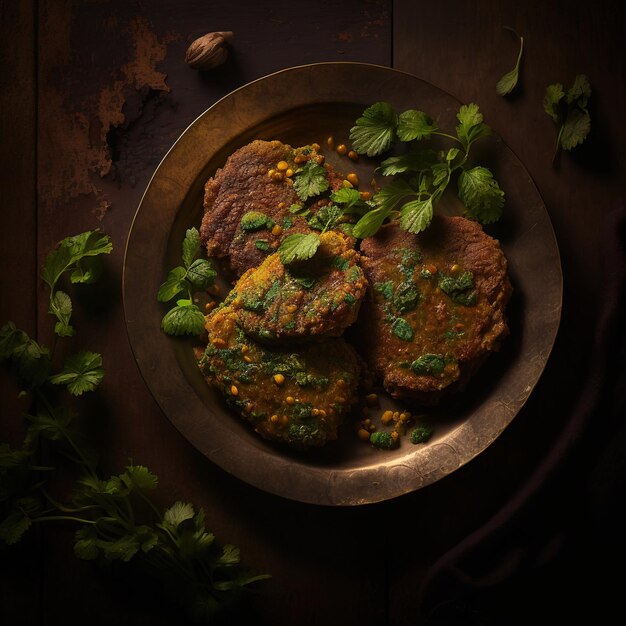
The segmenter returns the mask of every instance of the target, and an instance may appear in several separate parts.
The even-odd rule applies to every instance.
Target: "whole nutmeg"
[[[188,48],[186,54],[186,62],[190,67],[200,70],[208,70],[216,67],[224,63],[228,56],[228,49],[227,44],[234,39],[234,33],[230,31],[221,31],[208,33],[192,42]]]

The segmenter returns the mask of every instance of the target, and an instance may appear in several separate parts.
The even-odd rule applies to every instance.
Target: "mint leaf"
[[[64,363],[62,370],[57,374],[50,377],[50,381],[54,384],[59,384],[66,385],[69,392],[75,396],[79,396],[88,391],[93,391],[101,382],[104,375],[104,371],[102,367],[102,358],[100,354],[86,351],[82,351],[67,358]]]
[[[277,250],[284,265],[288,265],[295,261],[300,261],[309,259],[315,254],[320,244],[319,235],[312,233],[307,234],[298,233],[287,236]]]
[[[184,279],[186,275],[186,269],[179,265],[169,272],[167,280],[161,285],[157,294],[157,300],[161,302],[167,302],[171,300],[179,294],[187,289],[187,285]]]
[[[200,253],[201,247],[201,242],[199,232],[194,226],[186,231],[186,234],[182,244],[182,256],[183,262],[186,268],[190,268],[189,267]]]
[[[293,179],[293,187],[300,199],[304,202],[310,198],[318,195],[325,191],[330,187],[325,169],[314,161],[308,161],[296,174]]]
[[[166,313],[161,322],[161,328],[166,334],[175,336],[190,335],[198,336],[204,331],[204,316],[198,307],[193,304],[185,304],[176,306]]]
[[[343,212],[341,208],[335,205],[325,205],[316,213],[308,219],[308,223],[311,228],[324,232],[334,227],[342,216]]]
[[[524,38],[520,36],[520,48],[515,66],[512,70],[503,75],[496,85],[496,91],[498,95],[504,96],[512,92],[518,82],[520,64],[523,52]]]
[[[466,208],[469,215],[483,224],[495,222],[500,218],[505,199],[504,193],[494,179],[490,170],[482,166],[478,166],[462,172],[458,180],[458,196]]]
[[[192,263],[187,272],[187,277],[194,289],[199,290],[205,290],[214,283],[217,274],[211,262],[205,259],[197,259]]]
[[[431,223],[433,215],[433,209],[432,196],[424,200],[415,200],[407,203],[401,208],[400,225],[402,229],[415,234],[424,231]]]
[[[390,104],[386,102],[377,102],[366,109],[361,117],[357,119],[350,132],[350,141],[357,152],[371,157],[379,155],[389,149],[395,136],[397,117]]]
[[[398,116],[398,121],[396,130],[398,138],[402,141],[407,142],[413,140],[421,140],[430,138],[431,134],[438,129],[436,123],[427,115],[423,112],[418,110],[407,110]]]

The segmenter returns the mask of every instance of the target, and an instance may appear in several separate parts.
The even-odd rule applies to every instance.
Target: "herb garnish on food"
[[[389,103],[379,102],[367,108],[351,130],[350,138],[357,152],[375,157],[389,150],[397,139],[401,142],[410,143],[409,150],[399,155],[389,157],[381,163],[380,170],[384,176],[398,176],[373,196],[372,208],[359,219],[353,230],[354,237],[362,238],[373,236],[386,219],[397,219],[401,228],[415,234],[425,230],[431,222],[434,208],[453,178],[457,176],[458,195],[469,217],[485,224],[499,220],[504,202],[504,194],[488,168],[481,166],[467,167],[471,147],[476,140],[491,133],[476,104],[463,105],[457,114],[456,136],[440,131],[435,121],[422,111],[409,110],[397,115]],[[441,150],[419,147],[416,143],[436,136],[443,137],[458,144],[453,147]]]
[[[170,335],[198,335],[202,333],[204,326],[204,314],[193,301],[193,292],[205,290],[213,284],[217,274],[211,262],[206,259],[200,258],[201,244],[198,230],[194,227],[186,231],[186,235],[182,245],[182,256],[183,266],[177,266],[169,272],[167,279],[160,287],[156,298],[161,302],[168,302],[183,293],[188,297],[176,299],[176,305],[167,312],[162,320],[161,326],[164,332]],[[259,213],[264,219],[259,220],[256,215],[250,218],[249,223],[254,225],[254,229],[265,227],[267,218]]]
[[[19,449],[0,442],[0,544],[15,545],[34,524],[50,522],[69,522],[80,525],[75,535],[74,554],[81,559],[125,562],[136,566],[139,575],[148,575],[162,582],[169,595],[181,603],[195,621],[208,621],[223,607],[234,600],[244,587],[267,576],[251,575],[239,566],[239,550],[231,545],[219,546],[213,534],[206,530],[204,514],[188,503],[176,502],[162,513],[148,495],[157,488],[158,478],[145,467],[129,463],[122,473],[103,478],[97,470],[96,455],[84,442],[79,417],[68,402],[62,404],[50,384],[63,385],[71,397],[94,391],[103,380],[102,356],[85,350],[69,356],[58,372],[53,373],[54,353],[9,322],[0,328],[0,360],[6,362],[17,376],[24,393],[30,392],[34,402],[24,440]],[[69,270],[71,282],[93,282],[96,276],[94,258],[112,251],[108,236],[92,231],[64,239],[45,261],[42,276],[51,289],[50,299],[64,293],[64,309],[71,311],[71,296],[55,289],[61,276]],[[53,466],[57,454],[72,462],[79,476],[70,496],[62,502],[54,492],[59,487],[53,482],[59,471]],[[50,311],[58,320],[54,329],[57,336],[69,335],[69,317],[51,307]],[[188,270],[192,267],[195,252],[192,235],[184,247],[184,262]],[[40,464],[41,446],[46,441],[47,465]]]

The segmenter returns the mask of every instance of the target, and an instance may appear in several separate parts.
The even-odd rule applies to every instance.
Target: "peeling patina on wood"
[[[82,194],[93,194],[96,199],[95,216],[101,220],[111,205],[101,190],[98,180],[112,173],[118,141],[114,130],[127,127],[143,115],[145,102],[154,98],[154,94],[165,94],[169,92],[165,74],[156,68],[166,57],[167,45],[174,37],[158,38],[146,17],[121,15],[100,21],[97,8],[88,12],[85,6],[74,6],[70,0],[62,2],[47,2],[43,9],[44,19],[55,25],[55,29],[41,29],[41,49],[54,52],[40,57],[39,129],[40,147],[38,163],[40,210],[53,212],[61,205]],[[89,55],[78,58],[76,38],[84,39],[90,33],[94,36],[94,47]],[[128,60],[123,64],[118,63],[120,53]],[[87,50],[81,46],[81,54]]]

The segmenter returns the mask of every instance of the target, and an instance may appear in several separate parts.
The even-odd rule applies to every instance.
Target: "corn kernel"
[[[366,201],[370,199],[371,195],[372,194],[368,191],[361,191],[360,194],[361,200]]]
[[[237,396],[239,392],[237,387],[234,385],[232,385],[230,389],[230,391],[233,396]]]
[[[272,174],[272,179],[275,181],[282,181],[284,178],[284,174],[281,172],[277,171]]]
[[[353,172],[347,175],[347,180],[351,183],[357,187],[359,183],[359,179],[357,174]]]
[[[288,177],[292,177],[294,173],[293,169],[289,168],[288,168],[285,173],[286,176]]]
[[[453,274],[457,274],[461,269],[460,265],[456,263],[451,266],[450,271]]]
[[[378,402],[378,397],[376,393],[372,393],[368,394],[365,398],[366,402],[369,406],[375,406]]]
[[[348,156],[351,160],[356,161],[358,160],[359,156],[354,150],[352,150],[348,152]]]
[[[226,346],[226,341],[220,338],[216,338],[212,340],[212,344],[216,347],[219,348]]]
[[[279,161],[276,167],[276,169],[280,171],[284,171],[288,169],[289,168],[289,164],[286,161],[282,160],[280,161]]]
[[[244,355],[243,359],[246,363],[250,363],[254,360],[248,355]]]
[[[275,224],[272,229],[271,231],[272,235],[273,235],[277,236],[281,234],[283,230],[281,226],[279,224]]]
[[[274,414],[270,417],[270,421],[275,424],[278,423],[279,419],[278,415]]]
[[[276,170],[275,169],[271,169],[269,170],[268,170],[267,174],[269,177],[273,177],[273,176],[276,172]]]
[[[329,148],[332,149],[334,148],[334,138],[331,134],[327,139],[326,143]]]
[[[314,143],[310,146],[316,151],[320,150],[320,146],[321,147],[318,143]]]
[[[295,398],[291,396],[288,396],[285,400],[288,405],[292,405],[295,404]]]
[[[282,385],[285,381],[285,379],[284,375],[280,374],[275,374],[273,378],[274,382],[278,385]]]
[[[294,161],[296,164],[300,164],[304,163],[307,159],[304,155],[300,154],[299,154],[294,157]]]
[[[370,436],[370,434],[368,430],[362,428],[358,430],[357,435],[360,440],[365,442],[369,442]]]
[[[341,155],[343,155],[347,154],[348,150],[345,144],[339,144],[336,149],[336,152]]]
[[[311,415],[314,416],[314,417],[319,415],[319,410],[317,408],[313,408],[311,411]]]
[[[386,425],[390,423],[393,419],[393,412],[389,410],[385,410],[381,417],[381,422]]]
[[[204,308],[205,308],[206,311],[210,311],[211,310],[216,306],[216,302],[214,301],[210,301],[206,303]]]

